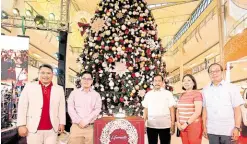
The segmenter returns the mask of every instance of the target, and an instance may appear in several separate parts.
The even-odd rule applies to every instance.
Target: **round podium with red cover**
[[[113,117],[104,117],[95,121],[94,126],[94,144],[103,144],[101,143],[108,144],[144,144],[144,136],[145,132],[144,123],[144,119],[140,117],[137,117],[133,116],[131,117],[121,118],[121,119]]]

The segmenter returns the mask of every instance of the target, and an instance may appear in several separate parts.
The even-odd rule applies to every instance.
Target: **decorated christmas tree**
[[[89,28],[86,30],[87,36],[84,42],[85,43],[83,51],[78,60],[82,66],[82,71],[89,71],[93,73],[94,79],[94,89],[100,93],[103,101],[103,112],[107,114],[113,114],[119,112],[124,112],[130,115],[140,115],[142,111],[141,102],[145,93],[152,88],[152,81],[155,74],[164,74],[164,66],[161,61],[161,57],[164,50],[161,45],[161,41],[157,35],[157,26],[154,21],[151,11],[147,7],[145,0],[104,0],[99,3],[94,16],[91,20]],[[80,87],[78,82],[77,87]]]

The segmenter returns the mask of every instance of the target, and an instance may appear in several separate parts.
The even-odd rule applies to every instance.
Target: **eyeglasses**
[[[52,73],[50,72],[39,72],[40,75],[52,75]]]
[[[217,70],[213,71],[209,71],[209,75],[210,73],[211,75],[215,73],[218,73],[222,70]]]
[[[93,79],[91,78],[82,78],[82,80],[87,81],[91,81]]]
[[[154,80],[154,82],[164,82],[161,80]]]

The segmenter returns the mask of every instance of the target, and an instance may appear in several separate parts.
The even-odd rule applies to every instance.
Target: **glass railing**
[[[198,18],[201,14],[208,6],[213,0],[202,0],[202,1],[196,9],[192,14],[188,21],[185,23],[175,35],[172,40],[168,43],[166,47],[169,48],[178,41],[181,37],[189,28]]]
[[[247,28],[247,13],[243,15],[236,23],[236,24],[233,25],[230,29],[229,33],[228,34],[229,39],[230,38],[240,33],[245,29]]]
[[[220,55],[218,55],[214,56],[214,57],[204,61],[204,62],[201,63],[191,68],[184,71],[184,75],[187,74],[191,74],[193,75],[208,69],[208,66],[214,63],[219,63],[220,61]],[[178,74],[174,76],[169,79],[169,82],[172,84],[174,84],[180,81],[180,74]]]

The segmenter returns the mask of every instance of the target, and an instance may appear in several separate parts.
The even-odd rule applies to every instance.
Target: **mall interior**
[[[213,63],[219,63],[224,67],[225,73],[225,80],[238,86],[242,95],[246,95],[247,91],[247,0],[143,0],[147,8],[150,12],[157,27],[156,33],[164,50],[160,53],[160,62],[166,65],[159,68],[166,72],[166,81],[172,88],[174,96],[179,97],[183,91],[181,80],[185,74],[192,74],[197,81],[198,91],[210,83],[210,78],[207,70],[209,65]],[[20,43],[11,40],[4,43],[4,38],[9,36],[14,37],[28,39],[27,50],[28,63],[27,70],[27,82],[34,81],[38,76],[38,69],[41,64],[50,64],[54,69],[54,75],[53,82],[63,86],[68,96],[72,89],[76,89],[76,82],[78,79],[78,74],[85,68],[78,59],[85,50],[85,43],[88,36],[88,28],[92,27],[92,20],[95,16],[95,12],[99,7],[98,3],[102,1],[108,2],[111,0],[1,0],[1,52],[6,47],[10,48],[10,44],[20,48]],[[4,116],[11,120],[11,125],[4,127],[2,121],[2,143],[4,137],[10,139],[17,135],[10,131],[15,131],[16,127],[14,126],[17,110],[11,110],[11,116]],[[3,113],[10,111],[10,110],[3,110],[3,107],[8,107],[1,91],[2,120],[3,122]],[[171,143],[178,144],[182,144],[181,139],[173,135]],[[16,100],[16,96],[9,96],[12,101]],[[203,144],[208,144],[208,140],[203,139]],[[1,85],[5,85],[3,78],[3,73],[2,76]]]

